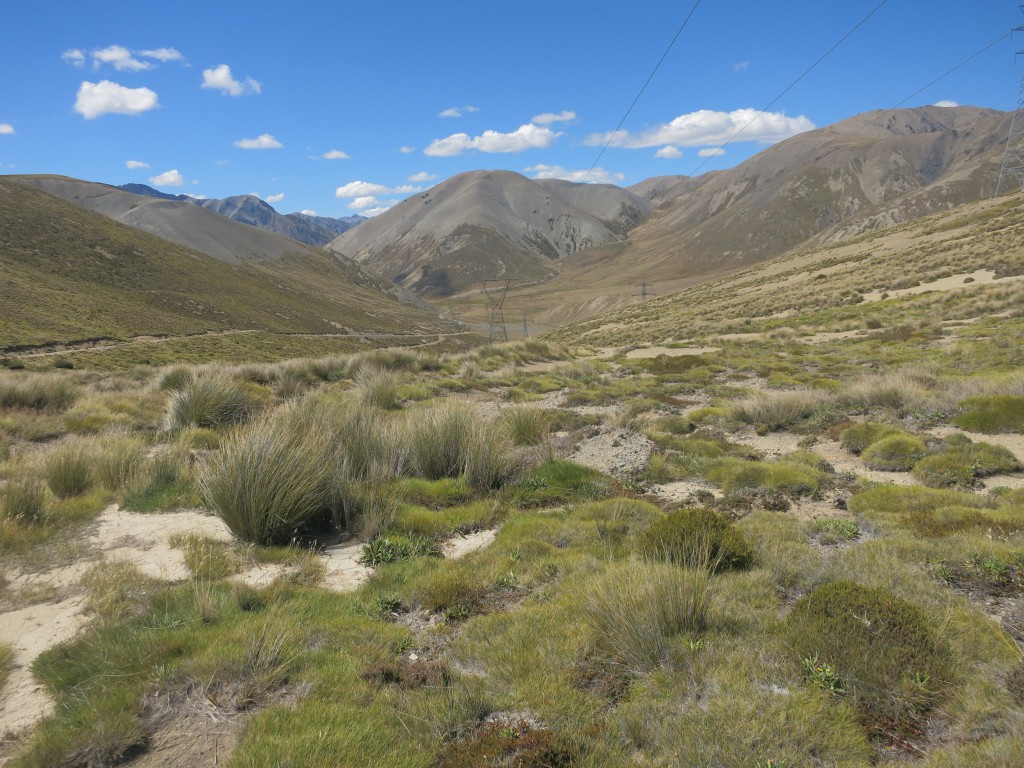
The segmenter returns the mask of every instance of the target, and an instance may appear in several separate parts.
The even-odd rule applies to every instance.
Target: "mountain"
[[[510,171],[476,171],[456,175],[427,191],[407,199],[382,214],[339,236],[327,248],[367,265],[402,286],[428,296],[449,296],[489,278],[510,278],[519,283],[542,281],[555,275],[557,262],[569,255],[597,245],[622,241],[627,231],[653,209],[651,202],[613,185],[581,185],[558,181],[535,181]]]
[[[210,210],[237,221],[284,235],[309,245],[322,246],[366,219],[357,215],[340,218],[323,217],[301,213],[280,214],[270,204],[253,195],[242,195],[219,199],[199,199],[184,195],[174,195],[165,193],[143,184],[124,184],[117,188],[131,193],[165,200],[191,203]]]
[[[217,332],[267,331],[279,334],[356,335],[363,333],[436,334],[447,329],[434,312],[396,300],[378,290],[379,278],[369,278],[355,265],[342,262],[328,254],[273,235],[294,247],[278,259],[235,259],[228,262],[141,231],[42,190],[16,177],[0,177],[0,350],[99,338],[124,339],[134,336],[179,336]],[[188,204],[152,201],[181,207],[190,215],[223,222],[222,234],[234,229],[271,236]],[[72,180],[59,180],[65,190],[75,187]],[[115,189],[114,197],[129,194]]]

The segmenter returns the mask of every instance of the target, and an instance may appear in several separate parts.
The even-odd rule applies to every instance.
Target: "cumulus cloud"
[[[592,171],[582,170],[568,170],[562,166],[554,165],[540,164],[525,168],[526,172],[534,174],[533,179],[561,179],[578,183],[586,181],[588,183],[618,183],[624,180],[625,176],[621,173],[612,173],[601,167],[595,167]]]
[[[461,110],[453,107],[443,110],[438,113],[438,117],[445,118],[458,118],[462,116]]]
[[[960,104],[954,101],[948,100],[941,100],[932,105],[938,107],[951,108],[960,106]]]
[[[567,122],[575,120],[577,116],[575,112],[571,110],[564,110],[559,113],[544,113],[537,115],[532,118],[531,122],[538,125],[549,125],[556,122]]]
[[[324,159],[332,160],[345,159],[350,159],[348,154],[344,152],[336,149],[331,149],[331,150],[322,154],[321,157]]]
[[[751,62],[749,60],[745,60],[733,64],[733,68],[734,72],[739,73],[746,72],[749,67]]]
[[[177,169],[173,169],[149,178],[150,182],[157,186],[175,187],[184,185],[184,179],[181,174]]]
[[[701,157],[717,157],[722,156],[726,154],[725,150],[721,148],[706,148],[699,150],[698,155]]]
[[[105,48],[92,51],[92,56],[95,66],[98,67],[102,64],[111,64],[117,71],[142,71],[152,68],[152,63],[135,59],[131,50],[119,45],[112,45]]]
[[[372,218],[392,208],[399,201],[383,201],[380,205],[372,208],[367,208],[360,211],[359,215],[368,218]]]
[[[315,216],[317,215],[315,210],[314,210],[305,209],[300,211],[301,214],[308,216]]]
[[[409,185],[402,185],[392,188],[380,184],[358,180],[347,183],[337,188],[335,194],[339,198],[355,198],[376,197],[393,194],[407,194],[418,191],[420,187]]]
[[[265,198],[265,201],[269,203],[274,203],[279,202],[285,198],[285,193],[280,193],[278,194],[272,195]]]
[[[655,156],[659,158],[670,159],[678,159],[683,157],[683,152],[676,147],[671,145],[667,145],[657,150]]]
[[[158,95],[148,87],[128,88],[107,80],[103,80],[98,83],[82,82],[77,94],[74,110],[90,120],[106,113],[136,115],[158,107]]]
[[[427,156],[448,157],[457,156],[468,150],[475,150],[486,153],[516,153],[535,148],[547,148],[563,133],[553,131],[549,128],[528,123],[509,133],[488,130],[473,138],[465,133],[457,133],[441,139],[434,140],[424,151]]]
[[[245,94],[261,94],[261,83],[247,76],[243,82],[236,80],[232,74],[230,68],[227,64],[221,64],[213,68],[203,70],[203,80],[201,87],[207,89],[217,90],[227,95],[238,96]]]
[[[422,171],[408,177],[408,181],[419,183],[423,183],[431,181],[437,178],[437,175]]]
[[[403,154],[410,154],[415,151],[415,147],[409,146],[401,146],[398,151]]]
[[[173,48],[164,47],[156,49],[138,51],[138,54],[143,57],[150,58],[166,63],[172,61],[180,61],[184,62],[184,57],[180,52]]]
[[[377,197],[370,195],[357,197],[348,204],[347,208],[354,210],[361,210],[378,206],[380,202]]]
[[[756,109],[739,109],[728,113],[710,110],[701,110],[677,117],[671,121],[636,133],[622,131],[613,135],[609,133],[596,133],[588,136],[584,143],[591,146],[602,146],[610,141],[610,146],[634,149],[664,145],[695,146],[727,142],[741,129],[745,129],[741,135],[744,141],[757,141],[763,143],[774,143],[817,127],[807,116],[789,117],[780,112],[759,114]]]
[[[243,149],[250,150],[273,149],[283,148],[284,145],[275,138],[270,133],[265,133],[253,139],[242,139],[234,142],[234,146]]]
[[[85,66],[86,57],[84,52],[80,49],[70,49],[63,52],[61,55],[62,60],[76,67],[81,68]]]
[[[151,168],[149,164],[142,161],[134,160],[127,160],[125,163],[126,168],[133,170],[136,169],[146,169]]]
[[[0,123],[0,135],[14,135],[15,131],[12,125],[8,123]]]

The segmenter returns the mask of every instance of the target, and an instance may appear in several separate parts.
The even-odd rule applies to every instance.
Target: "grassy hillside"
[[[320,252],[301,251],[280,261],[238,266],[226,264],[124,225],[63,200],[9,180],[0,180],[0,266],[5,278],[0,284],[0,350],[71,343],[92,339],[124,340],[134,336],[181,336],[231,330],[257,330],[280,334],[333,334],[357,332],[428,334],[446,330],[427,311],[399,302],[379,292],[357,271]]]

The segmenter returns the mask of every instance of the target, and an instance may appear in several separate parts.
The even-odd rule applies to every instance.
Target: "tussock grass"
[[[193,533],[173,538],[170,544],[182,550],[184,561],[194,580],[212,581],[224,578],[238,572],[240,568],[239,560],[228,546],[219,541]]]
[[[357,400],[362,407],[375,408],[383,410],[391,410],[398,407],[398,389],[400,382],[400,378],[392,369],[375,367],[367,365],[363,367],[355,374],[354,379]]]
[[[0,374],[0,409],[23,409],[44,412],[57,412],[65,410],[72,405],[78,394],[78,389],[67,377],[56,375],[29,374],[24,375]]]
[[[148,604],[148,597],[154,586],[153,582],[144,575],[134,563],[126,560],[115,560],[98,563],[87,571],[80,581],[88,590],[86,608],[101,621],[117,621],[133,616],[143,611]]]
[[[500,488],[512,479],[518,472],[520,467],[512,451],[512,446],[506,434],[493,423],[485,422],[478,422],[470,434],[470,439],[465,451],[464,474],[467,485],[478,492],[484,492]]]
[[[173,392],[167,406],[166,425],[168,429],[179,429],[189,427],[216,427],[235,424],[248,420],[256,408],[256,402],[245,385],[224,374],[213,373],[192,379]]]
[[[1024,432],[1024,395],[980,395],[967,398],[961,403],[962,412],[954,418],[954,423],[963,429],[991,434],[1011,432]]]
[[[11,645],[5,642],[0,642],[0,691],[4,687],[10,673],[14,667],[14,651]]]
[[[855,454],[859,455],[872,444],[884,437],[904,432],[900,428],[887,424],[875,422],[863,422],[850,426],[841,432],[840,441],[844,448]]]
[[[405,427],[416,472],[426,478],[434,480],[462,474],[475,430],[475,417],[467,408],[448,402],[412,413]]]
[[[683,567],[674,564],[634,560],[611,567],[592,585],[585,608],[585,614],[597,651],[607,663],[624,667],[632,674],[641,675],[650,672],[671,659],[674,638],[687,633],[698,633],[706,629],[711,598],[711,570],[705,553],[703,560],[696,558]]]
[[[549,416],[546,412],[540,409],[525,407],[510,407],[502,411],[501,419],[513,441],[517,445],[538,445],[543,443],[548,437],[550,426]]]
[[[282,544],[291,541],[301,529],[322,526],[329,519],[334,495],[330,435],[324,422],[304,417],[302,413],[286,412],[276,417],[241,428],[226,440],[221,450],[206,460],[199,481],[203,501],[221,518],[232,532],[243,541],[261,544]]]
[[[92,446],[82,441],[75,440],[65,442],[47,455],[43,460],[43,473],[50,489],[58,498],[66,498],[80,495],[88,490],[92,483],[92,464],[87,455]]]
[[[728,521],[715,511],[701,508],[675,510],[655,521],[638,539],[637,545],[640,552],[647,558],[653,560],[662,560],[685,567],[697,562],[712,570],[749,568],[753,560],[753,551],[740,532]]]
[[[729,415],[740,422],[749,424],[766,431],[774,431],[790,426],[814,413],[830,397],[818,390],[794,390],[786,391],[760,393],[731,405]]]
[[[135,476],[145,457],[145,446],[139,439],[129,436],[122,436],[101,440],[92,456],[93,467],[98,484],[111,491],[118,491]]]
[[[704,470],[705,477],[728,493],[759,492],[778,493],[794,496],[807,496],[820,492],[831,480],[827,473],[799,462],[782,459],[773,461],[756,461],[727,457],[711,461]]]
[[[863,378],[843,387],[837,395],[840,402],[846,405],[865,410],[876,408],[887,408],[899,412],[904,412],[922,404],[936,382],[934,377],[930,372],[913,369],[905,369]]]
[[[6,521],[10,521],[22,524],[37,525],[46,522],[49,510],[49,504],[44,483],[39,478],[22,476],[8,481],[0,490],[0,518]]]

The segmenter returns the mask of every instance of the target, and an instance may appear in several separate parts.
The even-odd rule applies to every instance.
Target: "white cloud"
[[[305,209],[306,210],[301,210],[300,213],[307,216],[315,216],[317,215],[315,210],[311,210]]]
[[[401,146],[398,151],[404,154],[410,154],[415,151],[415,147],[409,146]]]
[[[421,187],[409,185],[401,185],[391,188],[375,183],[358,180],[346,184],[337,188],[335,193],[337,198],[354,198],[398,194],[408,194],[419,191]]]
[[[107,80],[103,80],[98,83],[83,81],[78,91],[74,109],[88,119],[93,119],[106,113],[136,115],[158,107],[158,95],[149,88],[128,88]]]
[[[62,60],[76,67],[80,68],[84,67],[86,58],[84,52],[80,49],[70,49],[63,52],[61,55]]]
[[[248,150],[267,149],[274,149],[283,148],[284,145],[271,135],[269,133],[265,133],[254,139],[242,139],[234,142],[234,146],[239,148]]]
[[[166,63],[172,61],[184,61],[184,57],[180,52],[173,48],[164,48],[138,51],[137,54],[143,57],[150,58]]]
[[[274,203],[279,202],[285,198],[285,193],[280,193],[278,194],[272,195],[265,198],[265,201],[269,203]]]
[[[119,45],[112,45],[105,48],[92,51],[92,56],[96,69],[102,64],[112,64],[117,71],[141,71],[151,69],[153,64],[135,59],[131,50]]]
[[[392,191],[384,185],[357,180],[346,184],[337,188],[335,195],[339,198],[355,198],[388,194]]]
[[[181,174],[177,169],[173,169],[149,178],[150,182],[157,186],[175,187],[184,185],[184,179]]]
[[[354,210],[361,210],[379,206],[380,202],[377,197],[370,195],[368,196],[364,196],[356,197],[353,201],[348,204],[347,208]]]
[[[425,171],[424,171],[408,176],[408,181],[419,183],[423,183],[431,181],[437,178],[437,175],[431,174]]]
[[[515,153],[535,148],[547,148],[563,133],[553,131],[549,128],[528,123],[509,133],[503,133],[491,130],[485,131],[480,136],[472,137],[465,133],[456,133],[445,138],[433,140],[423,153],[430,156],[446,157],[457,156],[463,152],[471,149],[486,153]]]
[[[575,170],[571,171],[561,166],[555,165],[538,164],[525,169],[526,172],[534,174],[533,179],[561,179],[579,183],[585,181],[589,183],[618,183],[624,180],[625,176],[621,173],[612,173],[600,167],[595,167],[592,171],[582,170]]]
[[[683,152],[673,145],[666,145],[656,151],[655,156],[659,158],[672,159],[678,159],[683,157]]]
[[[480,110],[477,106],[468,105],[463,107],[463,111],[470,113],[480,112]]]
[[[213,68],[204,70],[201,88],[218,90],[225,94],[237,97],[246,93],[261,94],[261,84],[257,81],[250,77],[246,77],[244,83],[240,82],[233,77],[230,68],[227,64],[221,64]]]
[[[703,157],[717,157],[722,156],[726,154],[725,150],[721,148],[705,148],[698,151],[698,156]]]
[[[670,144],[678,146],[694,146],[727,142],[740,130],[746,128],[741,135],[743,141],[757,141],[763,143],[774,143],[817,127],[807,116],[789,117],[780,112],[759,114],[756,109],[739,109],[728,113],[710,110],[701,110],[677,117],[670,122],[653,127],[637,133],[622,131],[614,135],[610,133],[596,133],[588,136],[583,143],[593,146],[602,146],[610,141],[610,146],[634,149]]]
[[[751,62],[749,60],[745,60],[733,64],[733,68],[734,72],[739,73],[746,72],[749,67]]]
[[[125,162],[125,167],[132,170],[137,169],[146,169],[151,168],[149,164],[142,161],[133,160],[129,160]]]
[[[556,122],[567,122],[575,120],[577,116],[575,112],[571,110],[564,110],[559,113],[544,113],[534,116],[530,122],[540,125],[549,125]]]
[[[206,195],[186,193],[183,193],[187,196],[193,199],[198,200],[205,200],[209,198]]]
[[[15,131],[12,125],[8,123],[0,123],[0,135],[14,135]]]
[[[951,108],[960,106],[960,104],[954,101],[948,100],[941,100],[932,105],[938,107]]]
[[[359,214],[360,215],[367,218],[372,218],[392,208],[399,201],[384,201],[380,206],[361,210]]]
[[[330,151],[323,153],[321,157],[324,159],[332,160],[343,159],[350,159],[349,155],[343,151],[335,149],[331,149]]]
[[[230,160],[224,159],[219,159],[221,160],[216,160],[214,161],[214,165],[219,166],[225,166],[230,165]]]
[[[458,118],[462,116],[461,109],[452,107],[444,110],[438,113],[438,117],[445,118]]]

